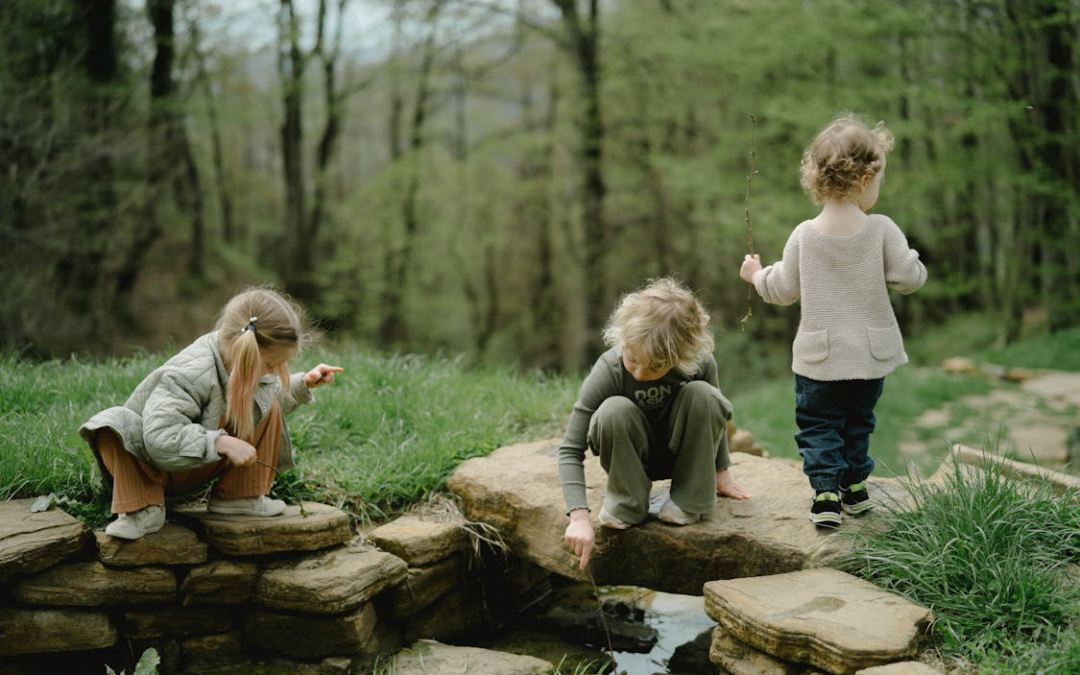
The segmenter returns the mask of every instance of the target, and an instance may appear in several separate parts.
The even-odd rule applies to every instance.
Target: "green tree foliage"
[[[184,123],[195,171],[176,144],[161,157],[150,150],[155,33],[145,11],[103,0],[4,3],[0,23],[9,39],[0,49],[0,122],[2,282],[0,341],[44,352],[110,346],[112,309],[127,303],[147,345],[168,333],[184,339],[205,328],[190,319],[206,315],[241,282],[277,281],[301,296],[326,326],[381,347],[473,353],[484,359],[563,369],[580,367],[596,347],[595,328],[617,296],[652,276],[676,273],[698,289],[713,309],[722,360],[756,370],[781,369],[798,313],[762,307],[743,333],[734,329],[745,308],[745,287],[736,272],[746,245],[743,205],[752,112],[757,118],[757,169],[752,200],[756,247],[766,262],[776,260],[792,227],[816,211],[797,185],[800,154],[821,126],[843,109],[886,121],[898,139],[878,209],[899,222],[932,271],[926,289],[898,306],[906,331],[971,308],[991,311],[1003,338],[1016,338],[1025,315],[1042,312],[1053,330],[1080,323],[1077,179],[1076,0],[903,0],[732,0],[717,2],[546,0],[361,0],[298,4],[283,33],[277,20],[292,4],[264,0],[244,9],[208,0],[178,0],[173,36],[175,92],[168,124]],[[100,5],[113,8],[111,48],[88,38],[87,11]],[[202,282],[191,277],[185,254],[203,229],[207,248]],[[127,301],[114,273],[133,255],[142,275]],[[137,245],[149,202],[160,223],[160,241]],[[156,188],[162,166],[178,173],[172,193]],[[277,68],[279,46],[306,57]],[[151,278],[166,289],[146,299]]]

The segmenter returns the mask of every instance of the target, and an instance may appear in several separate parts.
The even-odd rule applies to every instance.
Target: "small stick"
[[[608,643],[608,651],[612,666],[613,671],[617,674],[618,670],[614,654],[611,634],[606,619],[600,599],[599,590],[592,573],[591,568],[587,567],[590,580],[593,586],[598,606],[598,610]]]
[[[756,125],[756,120],[754,115],[750,113],[751,129],[750,171],[747,176],[744,206],[745,216],[748,232],[748,246],[750,255],[754,254],[753,236],[750,211],[750,195],[752,179],[757,172],[755,169],[756,149],[755,135]],[[740,329],[745,331],[745,325],[752,315],[752,285],[748,285],[747,311],[745,316],[740,321]]]

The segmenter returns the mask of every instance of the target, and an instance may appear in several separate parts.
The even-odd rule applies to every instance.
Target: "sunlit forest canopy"
[[[877,209],[896,220],[931,271],[925,290],[898,305],[900,321],[909,333],[968,309],[988,312],[1001,341],[1013,340],[1033,321],[1052,330],[1080,323],[1080,225],[1078,221],[1077,0],[310,0],[11,0],[0,8],[0,344],[29,356],[118,353],[182,343],[209,328],[221,303],[246,283],[274,283],[302,301],[328,334],[379,349],[473,354],[478,359],[557,369],[579,369],[599,348],[599,331],[616,297],[654,276],[676,274],[697,290],[712,310],[722,368],[783,368],[798,312],[758,305],[742,333],[747,291],[737,272],[749,240],[744,206],[753,114],[757,171],[749,201],[755,250],[767,265],[778,258],[791,228],[817,212],[797,183],[800,154],[819,129],[841,110],[884,121],[898,138]]]

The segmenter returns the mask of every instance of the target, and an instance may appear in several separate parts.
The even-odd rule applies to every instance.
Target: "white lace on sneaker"
[[[266,495],[257,497],[248,497],[230,500],[224,500],[211,498],[207,507],[208,511],[213,513],[231,515],[243,515],[263,517],[270,517],[279,515],[285,511],[286,505],[284,501],[270,498]]]
[[[163,505],[152,505],[133,512],[120,514],[117,519],[108,525],[105,530],[106,535],[129,540],[136,540],[148,534],[156,532],[162,528],[165,522],[165,510]]]
[[[659,519],[670,524],[681,525],[686,525],[698,522],[701,518],[701,514],[691,513],[685,511],[669,498],[661,507],[658,516]]]

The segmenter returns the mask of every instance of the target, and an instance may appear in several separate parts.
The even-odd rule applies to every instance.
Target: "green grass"
[[[1042,368],[1080,372],[1080,326],[1050,334],[1023,340],[1002,348],[988,350],[980,355],[980,361],[1014,367]]]
[[[1077,672],[1080,667],[1080,582],[1076,566],[1080,560],[1080,495],[1055,496],[1050,486],[1012,481],[992,467],[980,472],[957,466],[941,486],[918,481],[908,484],[916,507],[887,509],[885,529],[869,528],[854,532],[855,546],[843,565],[846,569],[931,609],[935,613],[934,637],[944,657],[978,669],[980,673],[1061,674]]]
[[[339,364],[347,370],[333,385],[316,389],[316,402],[293,413],[288,419],[294,441],[297,468],[278,477],[275,493],[313,498],[344,506],[362,518],[393,512],[440,489],[449,473],[463,459],[487,453],[501,444],[559,434],[574,398],[577,381],[507,368],[473,367],[462,360],[411,356],[389,356],[360,351],[328,349],[303,355],[296,369],[322,362]],[[164,355],[141,355],[134,358],[89,362],[75,360],[31,362],[8,356],[0,357],[0,500],[52,493],[76,501],[63,506],[95,524],[106,516],[106,503],[100,490],[91,453],[77,433],[78,426],[97,411],[122,403],[143,377],[166,359]]]

